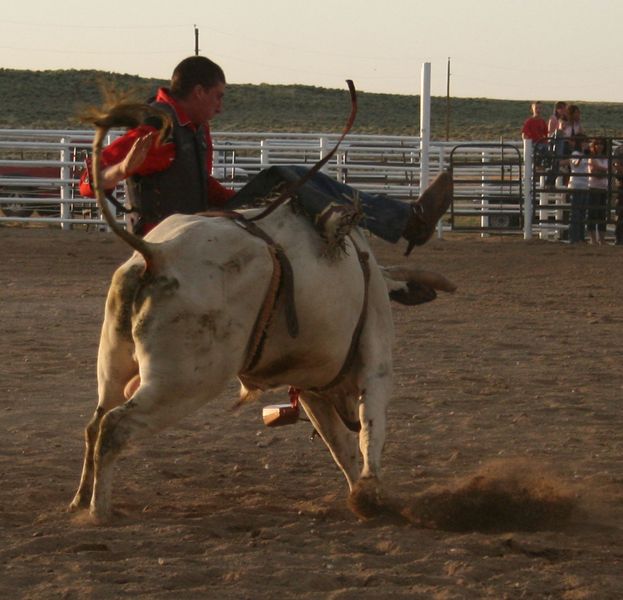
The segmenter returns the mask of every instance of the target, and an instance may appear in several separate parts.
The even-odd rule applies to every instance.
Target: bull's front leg
[[[329,397],[303,391],[301,402],[315,429],[319,434],[329,449],[335,462],[339,466],[346,478],[350,490],[352,490],[359,475],[359,470],[357,458],[357,434],[349,430],[336,410]]]

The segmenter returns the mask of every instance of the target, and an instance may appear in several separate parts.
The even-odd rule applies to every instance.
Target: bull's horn
[[[400,281],[413,281],[430,287],[434,289],[451,293],[456,292],[457,286],[440,274],[434,272],[407,267],[396,266],[390,267],[382,267],[383,271],[392,279]]]

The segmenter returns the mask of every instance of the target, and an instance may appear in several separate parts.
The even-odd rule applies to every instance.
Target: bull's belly
[[[329,352],[322,353],[305,351],[306,346],[302,345],[278,353],[272,352],[264,354],[258,363],[247,376],[260,388],[270,388],[288,385],[305,389],[324,387],[332,383],[346,362],[349,347],[339,348],[340,352]]]

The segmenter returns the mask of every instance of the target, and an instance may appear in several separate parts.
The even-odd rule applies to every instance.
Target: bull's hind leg
[[[191,385],[187,379],[176,377],[174,371],[168,371],[157,383],[148,374],[142,378],[140,386],[131,399],[106,414],[101,420],[99,431],[94,453],[94,475],[93,492],[90,507],[91,516],[96,523],[104,523],[111,517],[112,473],[115,461],[124,448],[137,439],[157,432],[171,425],[203,405],[206,401],[220,393],[231,374],[226,372],[210,378],[209,386],[201,379]]]
[[[97,439],[94,450],[93,463],[94,467],[93,492],[90,505],[90,512],[94,522],[103,523],[110,519],[111,511],[112,479],[112,469],[115,461],[121,452],[132,440],[162,429],[168,424],[167,409],[171,410],[171,398],[175,398],[173,390],[159,390],[154,386],[147,385],[143,382],[130,400],[108,412],[101,419]],[[170,414],[170,420],[176,420],[188,412],[183,410],[182,406],[178,406],[175,415]]]
[[[129,379],[133,376],[137,368],[132,358],[132,345],[125,343],[118,343],[114,344],[104,343],[107,337],[104,329],[98,360],[99,402],[92,418],[85,428],[85,444],[84,457],[81,477],[78,489],[69,507],[70,511],[88,507],[91,500],[93,485],[94,451],[102,419],[106,413],[124,402],[124,388]]]
[[[357,457],[357,434],[347,428],[329,399],[315,394],[304,393],[300,399],[302,404],[314,427],[329,449],[333,458],[345,475],[350,489],[352,490],[359,475],[359,469]]]
[[[102,523],[107,521],[111,512],[111,492],[112,484],[111,471],[114,461],[132,436],[140,429],[140,425],[132,421],[132,413],[135,406],[133,400],[128,400],[124,405],[117,407],[106,414],[101,418],[93,456],[93,491],[90,501],[90,513],[95,522]]]
[[[93,454],[100,423],[105,411],[103,407],[98,405],[92,418],[87,425],[84,432],[85,446],[82,471],[79,486],[69,506],[70,511],[88,507],[92,493],[93,467]]]

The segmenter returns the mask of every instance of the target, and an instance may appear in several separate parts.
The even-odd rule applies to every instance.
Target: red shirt
[[[142,125],[129,131],[115,140],[102,151],[102,169],[122,161],[128,153],[136,140],[150,132],[157,130],[153,127],[148,125]],[[160,144],[155,140],[146,158],[140,167],[131,174],[146,175],[162,171],[168,168],[175,158],[175,146],[172,142]],[[234,191],[223,186],[212,176],[208,174],[208,197],[211,205],[222,206],[234,195]],[[181,125],[196,130],[197,128],[191,121],[183,109],[169,93],[166,88],[160,88],[157,93],[156,101],[168,104],[173,107],[178,121]],[[80,185],[80,192],[83,196],[90,197],[95,196],[91,183],[90,168],[90,163],[81,174]],[[206,147],[206,172],[211,174],[213,162],[213,145],[208,124],[204,124]]]
[[[523,123],[522,133],[525,138],[530,139],[534,142],[538,142],[541,141],[548,136],[548,129],[546,121],[540,117],[530,117]]]

